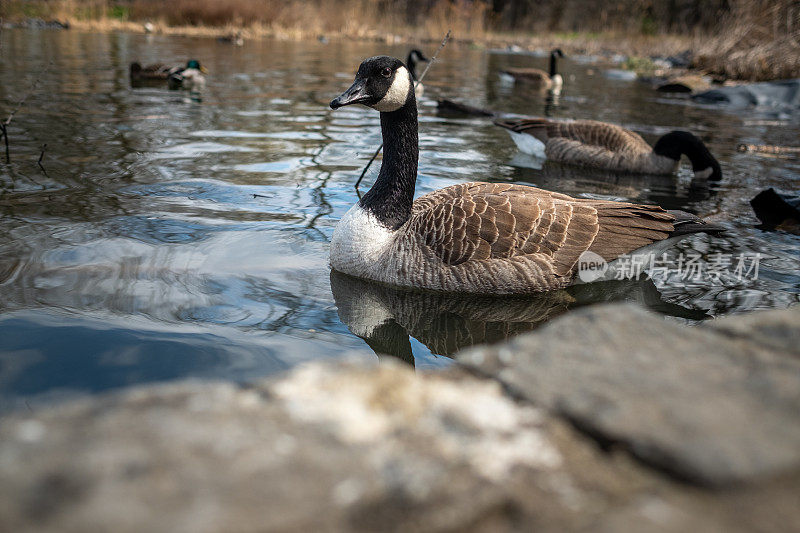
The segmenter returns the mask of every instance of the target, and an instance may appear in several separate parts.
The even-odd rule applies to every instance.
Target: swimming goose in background
[[[184,89],[195,92],[200,92],[205,86],[205,78],[204,74],[208,71],[196,60],[189,60],[186,67],[170,74],[168,81],[169,88],[173,90]]]
[[[559,90],[563,84],[563,79],[561,75],[557,73],[557,57],[564,57],[563,52],[558,48],[551,51],[550,58],[549,73],[537,68],[509,68],[500,72],[516,81],[519,81],[543,90],[548,89]]]
[[[428,62],[429,60],[419,49],[412,49],[407,56],[406,65],[415,83],[419,80],[419,75],[416,68],[419,62]],[[417,98],[422,96],[424,92],[424,87],[422,83],[417,83],[415,89]]]
[[[644,205],[593,199],[579,199],[533,187],[503,183],[464,183],[437,190],[414,200],[419,151],[417,109],[410,73],[401,60],[379,55],[361,63],[352,86],[329,104],[332,109],[359,103],[379,111],[385,153],[377,179],[370,190],[340,220],[331,239],[330,263],[333,269],[349,275],[395,285],[453,292],[492,294],[526,294],[564,287],[574,282],[580,256],[589,250],[608,262],[654,244],[670,244],[666,239],[698,232],[720,232],[721,228],[709,225],[694,215]]]
[[[538,118],[534,119],[497,119],[495,124],[507,129],[521,151],[563,163],[622,172],[657,174],[672,174],[678,169],[681,155],[686,155],[690,160],[696,178],[718,180],[722,178],[720,165],[700,139],[688,131],[673,131],[661,137],[652,148],[639,134],[616,125],[591,120],[559,121]]]

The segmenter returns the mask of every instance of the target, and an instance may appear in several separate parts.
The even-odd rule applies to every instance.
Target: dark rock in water
[[[677,54],[669,56],[666,59],[672,64],[673,68],[690,68],[693,58],[693,54],[691,50],[685,50],[684,52]]]
[[[773,108],[779,110],[795,110],[800,108],[800,79],[790,79],[777,81],[745,84],[708,90],[692,96],[694,100],[701,103],[726,105],[731,108],[739,108],[756,107]]]
[[[710,87],[709,81],[702,76],[696,75],[685,75],[666,79],[656,83],[658,92],[677,93],[693,93],[706,90]]]
[[[700,485],[719,486],[765,478],[800,468],[800,358],[789,356],[783,348],[795,344],[800,336],[800,309],[718,319],[715,327],[685,328],[630,306],[592,306],[548,323],[534,334],[524,335],[502,346],[467,350],[458,359],[485,375],[496,377],[516,394],[560,414],[601,442],[621,446],[645,463]],[[762,328],[766,335],[747,335],[748,330]]]
[[[800,233],[800,196],[783,194],[776,192],[772,187],[761,192],[750,201],[750,203],[756,215],[762,223],[764,228],[769,230],[782,229],[795,233]]]
[[[49,21],[39,18],[28,18],[19,22],[10,24],[13,27],[35,29],[47,29],[66,30],[70,28],[70,25],[68,21],[62,22],[54,19]]]

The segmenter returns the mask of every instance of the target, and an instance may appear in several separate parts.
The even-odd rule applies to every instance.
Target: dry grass
[[[69,21],[74,27],[99,31],[143,31],[143,22],[150,21],[162,33],[194,35],[222,35],[241,28],[245,38],[272,37],[287,39],[304,39],[323,34],[331,38],[340,37],[397,41],[437,41],[450,28],[455,40],[494,47],[514,44],[529,48],[561,47],[569,53],[615,52],[638,56],[667,55],[693,49],[696,68],[732,79],[758,80],[800,77],[800,3],[795,0],[673,0],[656,4],[648,0],[621,0],[603,3],[586,0],[541,0],[537,2],[510,0],[499,13],[491,8],[498,3],[485,0],[21,0],[0,0],[0,17],[9,20],[31,17]]]
[[[750,80],[754,81],[800,77],[800,2],[757,0],[736,3],[733,11],[723,21],[724,33],[707,40],[697,39],[695,66],[710,73],[733,79]]]

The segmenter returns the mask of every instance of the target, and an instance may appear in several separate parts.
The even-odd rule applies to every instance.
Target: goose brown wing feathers
[[[449,267],[496,260],[505,260],[518,266],[522,259],[534,261],[539,276],[542,272],[557,278],[572,276],[579,257],[584,251],[591,250],[608,261],[669,236],[673,228],[674,216],[658,207],[599,200],[579,199],[531,187],[507,184],[469,183],[445,188],[419,198],[414,204],[411,217],[406,228],[407,234],[428,248]]]
[[[529,82],[539,82],[543,83],[551,81],[548,73],[540,69],[534,68],[510,68],[503,71],[504,73],[508,74],[517,79]]]
[[[631,131],[616,125],[602,122],[588,120],[566,121],[557,121],[533,118],[513,120],[505,119],[494,121],[497,125],[518,133],[526,133],[534,136],[545,144],[550,140],[559,140],[574,141],[584,145],[600,147],[606,150],[618,153],[627,152],[632,154],[649,153],[652,149],[642,137]]]

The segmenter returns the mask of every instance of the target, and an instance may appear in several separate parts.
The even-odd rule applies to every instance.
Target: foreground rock
[[[643,462],[699,484],[721,486],[764,478],[800,469],[800,363],[798,341],[800,330],[800,310],[777,311],[720,319],[707,326],[685,328],[630,306],[595,306],[553,321],[533,335],[519,337],[505,345],[462,352],[458,359],[487,375],[496,377],[515,393],[537,405],[548,407],[602,442],[622,445]]]
[[[0,523],[4,531],[224,532],[270,531],[787,531],[800,524],[796,498],[800,484],[797,470],[797,343],[797,312],[788,311],[721,320],[711,326],[687,329],[623,305],[577,311],[505,346],[472,350],[461,357],[476,369],[504,381],[477,377],[459,368],[433,374],[415,373],[410,367],[389,361],[378,365],[313,363],[278,379],[244,387],[232,384],[188,382],[132,390],[4,417],[0,422]],[[669,469],[691,479],[716,485],[714,491],[682,484],[647,465]],[[730,481],[747,481],[731,489]]]

